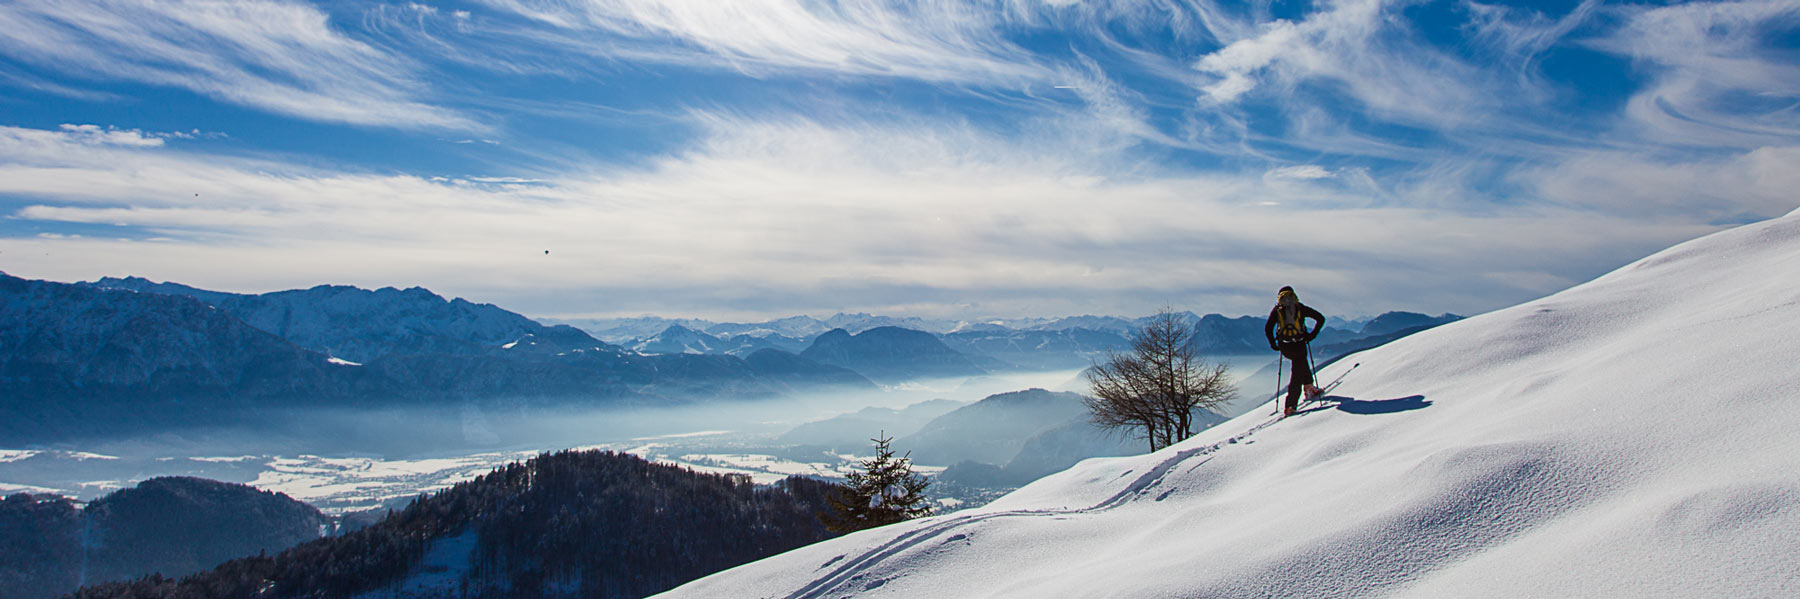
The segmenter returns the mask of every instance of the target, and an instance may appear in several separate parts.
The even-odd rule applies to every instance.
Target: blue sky
[[[465,2],[137,1],[15,0],[0,11],[0,271],[63,281],[130,275],[250,293],[327,283],[426,288],[543,317],[654,315],[739,319],[852,311],[954,318],[1149,313],[1164,305],[1203,312],[1260,313],[1284,283],[1331,313],[1486,311],[1560,290],[1669,245],[1738,223],[1784,215],[1800,202],[1800,1],[1616,3],[1075,1],[479,0]]]

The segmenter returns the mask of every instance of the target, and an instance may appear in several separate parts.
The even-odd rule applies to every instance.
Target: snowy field
[[[1324,379],[1345,375],[1336,393],[1293,418],[1277,420],[1268,405],[1153,455],[1088,460],[982,507],[849,535],[710,576],[669,592],[667,597],[1695,597],[1797,597],[1800,589],[1800,433],[1800,396],[1791,380],[1800,347],[1800,223],[1799,211],[1784,218],[1733,229],[1671,248],[1565,292],[1421,333],[1324,368]]]
[[[10,450],[0,455],[0,475],[17,482],[0,482],[0,495],[20,492],[54,494],[89,500],[154,476],[185,475],[242,483],[269,491],[280,492],[334,515],[371,509],[467,481],[506,464],[531,459],[538,450],[487,452],[440,458],[394,459],[354,456],[329,457],[307,454],[287,456],[270,455],[175,457],[125,457],[52,450]],[[567,449],[605,449],[633,454],[653,461],[684,466],[697,471],[746,475],[758,483],[772,483],[793,474],[842,478],[856,462],[869,456],[836,454],[827,459],[801,461],[771,454],[766,435],[739,435],[727,430],[581,446]],[[942,468],[919,467],[922,472],[935,473]]]
[[[280,492],[334,515],[371,509],[467,481],[509,463],[528,460],[539,452],[534,450],[478,453],[444,458],[386,459],[371,457],[326,457],[317,455],[135,458],[49,450],[13,451],[0,455],[0,474],[21,482],[0,483],[0,495],[21,492],[56,494],[88,500],[154,476],[178,475],[197,476],[247,484],[265,490]],[[760,483],[772,483],[793,474],[842,478],[863,455],[834,455],[836,459],[800,461],[766,453],[760,436],[744,438],[727,431],[582,446],[574,449],[609,449],[704,472],[742,474]],[[941,468],[920,467],[923,472],[936,472]]]

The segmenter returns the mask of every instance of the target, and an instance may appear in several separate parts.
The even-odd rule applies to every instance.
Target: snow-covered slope
[[[1688,242],[1548,298],[1421,332],[1323,369],[1326,380],[1343,375],[1337,403],[1277,422],[1266,406],[1163,451],[1143,456],[1088,460],[981,508],[848,535],[702,579],[669,593],[673,597],[985,597],[1795,597],[1800,589],[1800,400],[1794,377],[1800,350],[1800,212]]]

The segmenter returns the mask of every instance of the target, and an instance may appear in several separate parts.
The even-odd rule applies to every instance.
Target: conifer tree
[[[819,518],[829,531],[842,534],[895,523],[932,514],[924,493],[930,481],[912,470],[908,454],[896,458],[890,444],[892,437],[880,436],[872,440],[876,445],[876,456],[861,462],[861,469],[848,475],[846,483],[827,498],[832,511],[820,514]]]

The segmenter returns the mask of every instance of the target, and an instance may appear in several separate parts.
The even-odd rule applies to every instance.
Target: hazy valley
[[[839,480],[869,454],[872,438],[885,435],[935,480],[932,499],[942,512],[972,507],[1087,457],[1142,453],[1142,441],[1091,426],[1080,405],[1083,367],[1126,345],[1135,321],[1123,318],[1046,319],[1022,323],[947,323],[857,315],[738,324],[644,318],[629,322],[642,336],[622,337],[619,325],[588,332],[566,325],[547,326],[494,306],[441,298],[427,291],[325,287],[257,295],[228,294],[131,278],[70,285],[5,277],[0,386],[7,389],[8,439],[0,454],[0,491],[96,502],[159,477],[198,477],[280,493],[322,511],[324,537],[356,530],[415,499],[556,450],[606,450],[705,473],[738,475],[763,486],[794,476]],[[1241,351],[1260,338],[1261,319],[1190,316],[1200,350],[1231,366],[1243,388],[1241,407],[1254,406],[1274,381],[1269,356]],[[1420,328],[1456,319],[1394,315],[1358,322],[1372,334],[1332,327],[1338,341],[1384,339],[1388,320]]]

